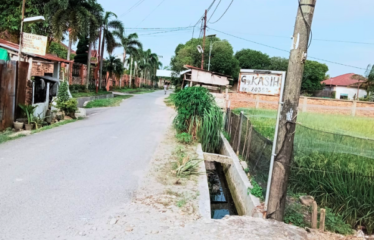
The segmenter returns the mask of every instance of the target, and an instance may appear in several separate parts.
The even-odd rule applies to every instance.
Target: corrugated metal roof
[[[216,75],[223,76],[228,77],[226,78],[231,78],[231,76],[223,74],[210,71],[196,67],[189,65],[184,65],[184,68],[191,69],[199,70],[200,71],[209,72]]]
[[[63,62],[67,63],[74,62],[64,59],[60,58],[51,54],[47,54],[43,56],[41,55],[25,53],[22,53],[29,56],[36,57],[52,61],[57,62]],[[19,45],[2,39],[0,39],[0,46],[4,48],[12,50],[18,52],[19,48]]]
[[[345,74],[335,77],[322,81],[321,83],[326,85],[341,86],[349,86],[356,83],[360,82],[364,82],[365,81],[355,80],[357,79],[352,79],[352,76],[357,75],[353,73],[347,73],[349,74]]]

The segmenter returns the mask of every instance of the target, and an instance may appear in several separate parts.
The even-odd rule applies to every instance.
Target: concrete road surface
[[[163,90],[152,93],[138,95],[126,100],[118,107],[101,110],[85,119],[23,138],[0,144],[0,239],[12,240],[23,239],[29,240],[34,239],[70,239],[77,235],[82,226],[101,217],[111,208],[130,201],[140,179],[145,171],[153,153],[157,146],[163,133],[172,120],[173,111],[165,106],[163,102],[164,94]]]

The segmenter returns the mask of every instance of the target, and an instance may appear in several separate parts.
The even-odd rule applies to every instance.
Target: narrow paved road
[[[138,95],[123,102],[120,107],[109,108],[101,111],[82,120],[23,138],[8,142],[0,145],[0,239],[12,240],[23,239],[69,239],[73,236],[77,235],[79,230],[83,225],[100,217],[111,208],[130,201],[140,179],[145,171],[153,153],[157,146],[163,133],[172,119],[172,110],[164,105],[163,100],[164,95],[163,91],[157,91],[153,93]]]

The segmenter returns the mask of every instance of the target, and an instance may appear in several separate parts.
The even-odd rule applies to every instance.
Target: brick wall
[[[32,66],[31,75],[32,76],[44,76],[45,73],[52,73],[53,75],[53,68],[54,70],[53,64],[45,63],[41,63],[33,62]]]
[[[367,102],[347,100],[331,99],[322,98],[306,97],[301,97],[299,101],[299,111],[306,112],[311,112],[331,114],[335,114],[354,115],[359,116],[374,117],[374,102]],[[278,104],[279,96],[261,95],[257,95],[245,93],[229,93],[230,101],[230,105],[231,109],[240,108],[249,108],[272,109],[278,109]]]

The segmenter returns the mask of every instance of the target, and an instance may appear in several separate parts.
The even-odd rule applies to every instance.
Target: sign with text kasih
[[[280,93],[281,84],[282,78],[282,74],[268,72],[264,71],[263,73],[247,72],[241,71],[239,78],[239,84],[238,88],[239,92],[244,92],[248,93],[257,94],[276,95]]]
[[[22,52],[27,53],[33,54],[44,55],[46,54],[47,41],[47,37],[33,34],[27,33],[23,33],[22,42]]]

